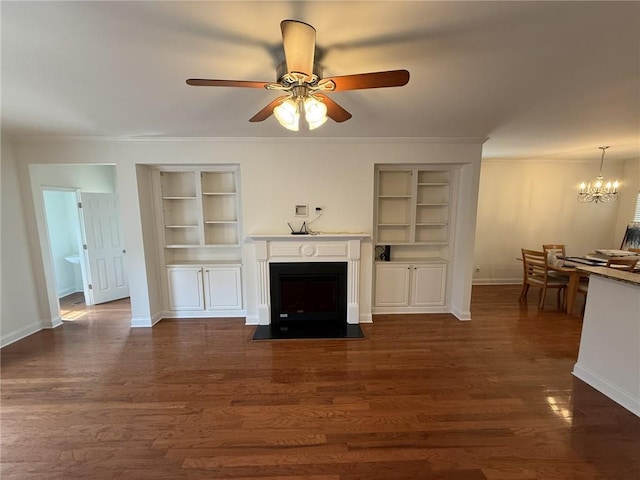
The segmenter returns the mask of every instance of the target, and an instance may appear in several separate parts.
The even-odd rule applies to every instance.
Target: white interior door
[[[85,300],[87,304],[98,304],[122,298],[129,297],[129,288],[126,274],[124,256],[126,252],[124,246],[120,223],[118,198],[116,194],[110,193],[91,193],[81,192],[81,205],[80,209],[84,238],[84,250],[86,261],[89,286],[89,298]]]

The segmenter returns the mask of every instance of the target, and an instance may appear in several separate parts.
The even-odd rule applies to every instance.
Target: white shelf
[[[159,169],[160,207],[162,211],[161,225],[163,225],[164,243],[166,248],[179,248],[227,246],[239,245],[240,237],[240,230],[238,195],[238,172],[236,167],[184,168],[170,166]]]

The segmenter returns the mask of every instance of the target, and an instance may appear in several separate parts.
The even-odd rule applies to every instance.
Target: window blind
[[[640,191],[637,196],[636,203],[635,212],[633,220],[633,222],[640,222]]]

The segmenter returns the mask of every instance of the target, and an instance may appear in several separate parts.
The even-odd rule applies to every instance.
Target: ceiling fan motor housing
[[[295,83],[290,81],[289,82],[287,65],[285,60],[277,67],[276,71],[277,83],[286,84]],[[313,75],[314,77],[310,84],[317,83],[322,77],[323,72],[322,67],[318,64],[314,62],[313,71]]]

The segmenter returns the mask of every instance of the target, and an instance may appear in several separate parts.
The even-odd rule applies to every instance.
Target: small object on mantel
[[[306,221],[302,223],[302,225],[299,231],[294,230],[294,229],[288,221],[287,225],[289,226],[292,235],[308,235],[309,233],[308,229],[307,228]]]

